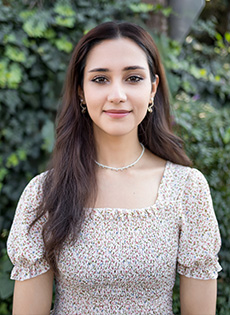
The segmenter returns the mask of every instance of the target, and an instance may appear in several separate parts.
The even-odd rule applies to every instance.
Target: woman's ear
[[[157,89],[159,82],[159,76],[157,75],[155,75],[155,80],[156,81],[152,82],[152,88],[151,97],[154,97],[157,91]]]
[[[78,89],[78,93],[79,97],[83,100],[84,103],[84,93],[81,87],[79,85]]]

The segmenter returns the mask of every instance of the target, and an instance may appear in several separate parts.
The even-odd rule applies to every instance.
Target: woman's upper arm
[[[185,277],[187,276],[180,275],[180,293],[181,311],[181,315],[215,315],[216,309],[217,284],[217,280],[215,279],[207,280],[203,280],[191,278]]]
[[[13,302],[13,315],[49,315],[51,307],[52,300],[53,284],[53,273],[50,269],[49,271],[31,279],[22,281],[15,281],[14,295]]]

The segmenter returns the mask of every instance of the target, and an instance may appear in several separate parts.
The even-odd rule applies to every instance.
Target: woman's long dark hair
[[[96,171],[96,151],[91,118],[81,112],[78,90],[83,87],[83,77],[87,56],[92,47],[104,40],[120,38],[129,38],[145,51],[147,58],[152,82],[157,74],[160,80],[155,98],[155,108],[152,114],[148,114],[140,124],[138,130],[139,141],[153,153],[162,158],[183,165],[190,165],[190,161],[182,148],[182,141],[172,133],[171,127],[168,91],[164,71],[157,48],[151,37],[145,30],[138,26],[130,23],[107,22],[100,25],[88,32],[78,43],[73,53],[68,69],[62,100],[62,105],[58,115],[58,121],[56,133],[56,143],[51,161],[50,170],[47,174],[43,187],[43,199],[37,214],[37,218],[33,224],[42,216],[46,214],[48,218],[43,228],[43,236],[45,247],[45,257],[54,271],[58,276],[57,259],[64,242],[69,238],[73,241],[78,236],[85,215],[84,208],[95,201],[97,192]]]

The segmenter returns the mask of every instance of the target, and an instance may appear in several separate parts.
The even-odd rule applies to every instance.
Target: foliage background
[[[0,0],[0,144],[0,252],[0,314],[11,314],[13,281],[9,280],[9,274],[12,267],[5,250],[6,242],[18,198],[25,186],[32,177],[45,169],[46,162],[52,150],[54,141],[54,121],[67,65],[74,46],[83,34],[99,23],[113,19],[133,21],[145,27],[145,23],[149,17],[149,13],[160,11],[167,16],[172,12],[169,8],[144,4],[139,0],[121,1],[123,0],[109,1],[100,0],[80,1],[62,0],[45,2],[39,1],[6,1]],[[230,35],[229,30],[218,31],[218,21],[214,18],[198,21],[183,45],[171,40],[164,35],[152,33],[161,53],[165,66],[171,93],[175,130],[185,140],[185,149],[197,168],[203,172],[209,181],[216,213],[220,226],[223,244],[220,254],[220,260],[223,268],[218,281],[218,293],[217,314],[227,314],[230,309],[230,237],[230,194],[229,190],[230,184],[230,123]],[[178,280],[174,292],[174,314],[180,314]]]

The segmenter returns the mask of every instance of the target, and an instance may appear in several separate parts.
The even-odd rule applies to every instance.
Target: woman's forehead
[[[133,40],[126,38],[117,38],[113,39],[105,40],[94,46],[90,51],[87,57],[86,62],[86,71],[90,71],[91,68],[112,68],[121,67],[121,68],[129,66],[139,66],[143,68],[148,68],[147,57],[143,49],[138,46]]]

